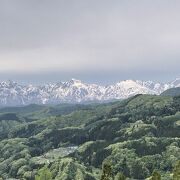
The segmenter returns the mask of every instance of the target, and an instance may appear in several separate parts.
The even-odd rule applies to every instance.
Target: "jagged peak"
[[[6,80],[8,81],[2,81],[1,84],[7,86],[13,86],[18,84],[16,82],[11,80]]]
[[[82,83],[82,81],[78,79],[73,78],[68,82],[78,83]]]
[[[2,104],[8,102],[13,102],[10,104],[16,104],[18,105],[35,103],[39,104],[48,103],[59,103],[64,102],[68,103],[77,102],[82,102],[94,100],[102,101],[106,100],[119,99],[123,99],[138,94],[159,94],[163,92],[163,91],[172,87],[180,87],[180,78],[176,78],[173,82],[173,84],[169,83],[157,83],[153,81],[145,81],[135,80],[129,79],[118,82],[111,85],[103,86],[96,84],[89,83],[85,83],[78,79],[72,78],[71,80],[64,82],[61,81],[57,83],[47,83],[43,85],[20,85],[15,82],[10,80],[5,82],[1,82],[0,85],[1,98],[0,105],[10,105],[8,104]]]

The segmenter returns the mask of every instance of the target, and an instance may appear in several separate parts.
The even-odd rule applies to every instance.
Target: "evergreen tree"
[[[175,166],[173,170],[173,180],[180,180],[180,161],[178,161],[178,162]]]

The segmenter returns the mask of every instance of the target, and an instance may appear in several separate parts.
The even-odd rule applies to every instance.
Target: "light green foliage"
[[[145,179],[151,176],[154,170],[161,172],[162,179],[169,179],[173,168],[174,163],[180,159],[180,97],[166,97],[150,95],[138,95],[125,100],[106,104],[74,105],[63,104],[61,105],[48,106],[31,105],[24,107],[13,107],[0,109],[0,174],[3,179],[11,179],[9,178],[33,180],[37,174],[38,169],[49,167],[48,173],[51,173],[52,179],[63,180],[99,180],[104,173],[104,178],[118,178],[123,179],[122,173],[129,179]],[[105,162],[111,162],[111,167],[104,167],[102,173],[101,168]],[[67,152],[68,148],[73,146],[78,148]],[[174,175],[178,174],[176,169]]]
[[[178,161],[173,170],[173,180],[179,180],[180,178],[180,161]]]
[[[102,148],[106,147],[108,143],[106,141],[100,140],[96,140],[98,141],[89,141],[80,146],[77,150],[76,155],[79,159],[88,165],[92,165],[91,164],[95,166],[101,164],[103,159]]]
[[[47,167],[44,167],[38,171],[38,175],[35,176],[35,180],[52,180],[52,175],[50,171]]]
[[[70,180],[68,179],[75,180],[84,180],[88,179],[91,180],[95,180],[95,179],[92,174],[87,171],[85,166],[82,165],[75,161],[74,159],[70,158],[64,158],[64,159],[54,162],[50,168],[53,175],[54,179],[59,180]]]
[[[168,97],[163,97],[163,98],[159,96],[145,95],[142,96],[144,97],[140,96],[139,96],[128,103],[128,108],[132,109],[137,108],[143,110],[142,108],[147,109],[149,109],[153,107],[158,110],[159,109],[164,107],[167,106],[171,105],[173,103],[173,99]]]
[[[23,170],[27,170],[31,169],[31,156],[27,146],[25,145],[26,139],[22,139],[16,138],[18,139],[14,139],[4,140],[0,142],[0,158],[1,156],[0,165],[0,174],[4,177],[2,178],[6,178],[9,176],[16,177],[17,175],[21,175],[24,173]],[[21,169],[25,166],[27,167],[25,169]],[[4,173],[5,172],[7,173]]]
[[[126,178],[123,173],[117,173],[116,177],[115,175],[115,180],[125,180]]]
[[[159,172],[155,171],[153,171],[152,176],[150,179],[151,180],[161,180],[161,176]]]

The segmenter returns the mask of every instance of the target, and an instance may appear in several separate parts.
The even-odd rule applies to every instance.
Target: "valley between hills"
[[[168,96],[164,95],[136,95],[125,100],[106,103],[76,104],[42,105],[33,104],[19,107],[5,107],[0,109],[0,175],[1,179],[13,179],[36,180],[40,179],[71,180],[109,180],[114,179],[118,180],[123,179],[147,179],[160,178],[166,180],[175,179],[179,179],[180,163],[178,164],[180,157],[180,96],[174,96],[168,93]]]

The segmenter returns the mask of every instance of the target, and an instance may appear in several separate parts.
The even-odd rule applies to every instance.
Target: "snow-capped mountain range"
[[[79,103],[91,101],[105,101],[117,99],[124,99],[137,94],[159,94],[166,90],[170,88],[176,87],[180,87],[180,78],[178,78],[173,81],[168,83],[156,83],[152,81],[148,81],[130,80],[121,81],[115,84],[104,86],[99,85],[95,84],[91,84],[85,83],[79,80],[73,79],[69,81],[65,82],[53,83],[42,85],[36,86],[38,85],[21,85],[15,82],[11,81],[4,82],[0,82],[0,106],[10,106],[25,105],[34,103],[39,104],[47,104],[70,103]]]

